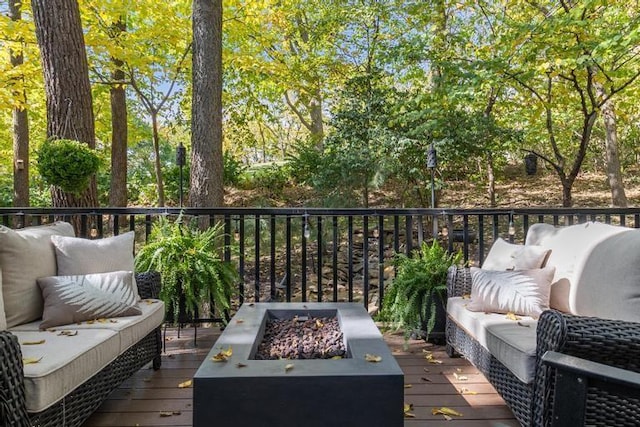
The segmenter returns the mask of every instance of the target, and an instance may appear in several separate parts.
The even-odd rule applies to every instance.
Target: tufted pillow
[[[57,276],[38,278],[38,284],[42,291],[44,302],[43,320],[40,326],[41,330],[56,326],[65,325],[91,320],[137,315],[142,313],[137,304],[138,300],[132,271],[118,271],[108,273],[65,276]]]
[[[487,270],[471,267],[472,284],[471,295],[471,301],[467,305],[467,309],[471,311],[480,311],[496,313],[511,313],[538,318],[543,311],[549,308],[549,301],[551,282],[553,278],[555,267],[547,267],[540,269],[535,269],[515,271],[499,271]]]
[[[43,303],[41,293],[36,281],[37,277],[56,275],[56,263],[55,252],[51,242],[51,235],[74,236],[74,230],[70,223],[64,222],[56,222],[48,225],[27,227],[19,230],[14,230],[0,225],[0,269],[2,276],[2,297],[0,301],[0,308],[4,305],[4,310],[0,310],[0,329],[9,328],[38,319],[42,316]]]
[[[541,246],[512,244],[507,242],[499,237],[492,246],[485,260],[482,265],[482,269],[489,270],[524,270],[542,268],[550,250]]]

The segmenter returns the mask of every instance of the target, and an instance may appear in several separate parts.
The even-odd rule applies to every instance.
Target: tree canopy
[[[613,203],[623,204],[624,181],[638,163],[640,75],[640,7],[636,2],[593,0],[560,1],[542,0],[404,0],[260,0],[256,1],[222,0],[222,95],[221,137],[224,154],[216,152],[213,165],[224,165],[224,173],[215,174],[216,185],[265,186],[273,192],[288,185],[312,187],[317,197],[308,204],[339,206],[367,206],[371,189],[390,184],[402,189],[405,206],[429,206],[430,172],[426,166],[426,151],[432,143],[439,152],[436,186],[446,192],[447,183],[461,178],[487,186],[487,206],[499,204],[492,183],[508,163],[521,163],[527,153],[536,155],[542,168],[556,175],[564,206],[572,204],[571,190],[583,171],[594,170],[610,181]],[[93,106],[96,151],[103,160],[97,176],[98,199],[104,205],[125,180],[109,180],[111,173],[126,176],[128,204],[178,204],[176,148],[181,144],[198,156],[184,167],[188,177],[193,162],[198,166],[202,149],[192,145],[191,122],[201,86],[192,72],[193,14],[192,1],[139,2],[78,0]],[[34,165],[52,122],[46,111],[45,82],[31,3],[3,3],[0,13],[0,205],[14,204],[14,167],[20,156]],[[34,167],[28,170],[29,202],[33,205],[51,204],[45,182]],[[26,111],[29,155],[16,156],[14,111]],[[120,111],[112,105],[116,90],[121,90]],[[121,153],[111,159],[119,143]],[[213,48],[206,37],[204,49]]]

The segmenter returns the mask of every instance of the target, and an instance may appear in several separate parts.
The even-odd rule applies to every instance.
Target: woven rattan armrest
[[[17,337],[7,331],[0,331],[0,419],[4,425],[16,426],[20,427],[29,425],[26,406],[22,355]]]
[[[572,315],[553,310],[547,310],[541,315],[537,327],[537,359],[534,399],[532,408],[534,415],[534,425],[542,425],[543,420],[551,420],[555,381],[555,372],[547,365],[543,364],[542,356],[548,351],[553,351],[595,362],[635,372],[640,372],[640,323]]]
[[[455,265],[449,267],[447,274],[447,297],[459,297],[471,294],[471,275],[470,268],[466,267],[459,267]]]

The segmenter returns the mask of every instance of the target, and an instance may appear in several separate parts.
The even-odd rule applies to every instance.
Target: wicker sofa
[[[471,312],[466,307],[473,290],[473,275],[470,268],[451,267],[447,278],[448,294],[446,335],[448,352],[451,356],[462,355],[477,367],[499,392],[523,426],[551,426],[554,419],[554,405],[557,371],[542,360],[546,352],[552,351],[640,373],[640,231],[598,223],[588,223],[559,228],[544,224],[535,224],[529,230],[525,243],[551,249],[545,264],[555,268],[551,286],[550,306],[537,318],[525,316],[510,319],[503,313]],[[640,398],[589,386],[586,398],[584,424],[602,426],[640,426]]]
[[[148,364],[159,370],[162,345],[160,327],[164,317],[164,305],[157,299],[160,291],[160,275],[153,272],[127,275],[135,278],[135,315],[125,311],[123,315],[110,316],[44,328],[45,321],[50,321],[51,313],[70,315],[58,306],[50,305],[45,289],[38,278],[51,276],[55,279],[70,276],[56,276],[64,262],[52,244],[43,244],[54,235],[69,237],[74,244],[80,243],[80,252],[89,257],[93,249],[103,251],[103,246],[87,247],[88,239],[73,239],[73,229],[67,223],[56,223],[48,226],[30,227],[16,231],[1,227],[0,235],[0,288],[3,292],[0,307],[0,426],[80,426],[101,404],[111,391],[139,369]],[[116,259],[124,252],[116,246],[131,241],[131,247],[125,252],[127,264],[133,256],[132,236],[114,239],[117,253],[114,257],[105,243],[103,264],[108,271],[72,277],[111,277],[110,267],[118,269]],[[15,256],[24,251],[23,256],[32,257],[29,261],[16,260]],[[24,277],[16,277],[16,273],[24,270]]]

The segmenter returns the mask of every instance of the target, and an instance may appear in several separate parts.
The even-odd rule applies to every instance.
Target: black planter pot
[[[439,345],[443,345],[446,340],[445,334],[446,324],[446,297],[440,296],[436,296],[437,300],[435,306],[435,323],[433,328],[427,336],[427,319],[429,319],[431,315],[431,305],[429,304],[425,307],[425,311],[423,319],[425,319],[420,330],[416,330],[412,335],[412,339],[423,339],[426,341]]]

